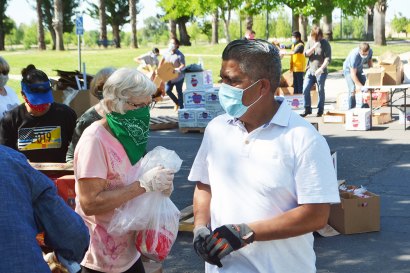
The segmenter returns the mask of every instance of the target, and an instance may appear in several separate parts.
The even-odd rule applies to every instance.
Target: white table
[[[367,89],[370,94],[370,103],[371,115],[372,116],[373,112],[372,103],[372,94],[375,89],[386,90],[390,91],[389,92],[389,97],[388,106],[390,106],[390,114],[392,118],[392,107],[397,107],[401,112],[400,106],[403,106],[401,105],[396,105],[392,99],[394,94],[402,92],[403,94],[402,98],[404,99],[403,108],[404,106],[404,130],[408,129],[407,128],[406,120],[406,104],[407,90],[410,89],[410,84],[401,84],[399,85],[393,85],[371,86],[363,86],[363,88]],[[372,128],[372,117],[371,117],[370,122],[370,128]]]

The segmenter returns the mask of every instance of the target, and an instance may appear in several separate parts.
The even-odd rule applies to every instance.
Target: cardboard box
[[[281,75],[280,84],[279,86],[282,87],[292,87],[293,85],[293,72],[289,70],[288,70]]]
[[[367,69],[363,70],[363,72],[366,76],[366,81],[365,85],[370,86],[379,86],[383,85],[383,81],[385,70],[384,72],[384,68],[380,67],[374,67]]]
[[[362,103],[367,103],[369,106],[369,108],[371,103],[372,105],[372,107],[375,108],[381,107],[386,105],[389,101],[389,92],[387,91],[374,91],[376,92],[372,92],[372,100],[370,103],[370,92],[361,93],[362,99]],[[360,96],[359,93],[356,95]],[[356,96],[356,102],[357,100],[358,96],[357,98]]]
[[[205,93],[205,108],[209,111],[219,111],[223,110],[219,100],[219,88],[211,88],[213,89],[206,90]]]
[[[340,191],[341,204],[332,204],[328,224],[342,234],[349,234],[369,232],[380,231],[380,197],[374,193],[366,192],[369,197],[365,198],[359,197],[350,192]]]
[[[74,175],[66,175],[56,179],[55,182],[57,189],[58,195],[73,209],[75,209],[75,196],[76,198],[75,189],[75,179]]]
[[[195,113],[196,115],[196,126],[200,128],[205,128],[208,124],[214,117],[214,113],[213,111],[209,111],[205,109],[203,110],[205,111],[199,111]]]
[[[372,125],[379,125],[387,123],[391,121],[391,118],[390,113],[373,113],[372,118]]]
[[[198,91],[187,90],[183,92],[184,104],[184,108],[205,108],[206,101],[205,100],[205,90],[200,91]]]
[[[388,51],[378,57],[378,62],[380,67],[384,68],[383,86],[384,85],[396,85],[401,84],[402,80],[402,74],[401,61],[399,55],[396,54],[390,51]]]
[[[326,111],[322,117],[323,122],[325,123],[329,123],[344,124],[345,122],[345,113],[343,112],[335,112],[327,111],[327,113]]]
[[[349,110],[349,102],[348,97],[349,97],[347,92],[342,92],[344,93],[340,93],[337,95],[336,104],[336,109],[338,109],[340,111],[345,111]]]
[[[80,91],[70,88],[65,89],[67,90],[61,91],[62,90],[53,91],[53,95],[55,102],[62,103],[67,105],[71,107],[76,113],[78,118],[87,110],[92,106],[98,103],[100,101],[95,97],[87,90],[80,90]]]
[[[300,95],[284,96],[285,99],[290,107],[295,110],[300,109],[304,109],[304,97],[301,93]]]
[[[370,128],[370,123],[371,113],[370,109],[366,108],[354,108],[346,112],[345,121],[345,129],[348,130],[369,130]]]
[[[403,78],[403,83],[406,84],[410,84],[410,64],[409,62],[403,65],[402,67],[404,79]]]
[[[406,125],[410,125],[410,105],[406,105],[406,113],[404,113],[404,105],[401,105],[399,109],[399,124],[404,124],[405,118],[406,120]]]
[[[198,111],[204,111],[206,110],[204,108],[196,109],[183,108],[185,109],[179,109],[178,112],[178,123],[180,128],[191,127],[197,127],[196,118],[196,114]]]
[[[213,86],[212,71],[210,70],[205,70],[201,72],[193,72],[185,73],[185,76],[186,90],[202,90],[212,88]]]
[[[169,81],[175,79],[179,76],[179,73],[176,73],[173,64],[168,62],[164,62],[157,70],[157,74],[164,82]]]
[[[279,96],[286,96],[293,95],[294,93],[294,88],[292,87],[278,87],[276,91],[276,95]]]

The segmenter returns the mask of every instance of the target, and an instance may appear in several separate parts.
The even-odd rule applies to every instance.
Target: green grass
[[[29,64],[34,64],[37,68],[42,70],[47,73],[50,77],[56,77],[55,69],[71,71],[79,69],[78,64],[78,50],[54,51],[48,50],[43,52],[34,50],[16,50],[10,51],[2,52],[2,56],[7,60],[11,68],[10,74],[16,75],[20,75],[22,69]],[[94,74],[103,67],[111,66],[116,67],[137,67],[137,65],[133,60],[134,57],[149,51],[152,47],[142,47],[138,49],[131,49],[127,48],[121,49],[82,49],[81,56],[81,62],[86,62],[86,70],[88,74]],[[186,56],[186,65],[198,62],[200,56],[203,60],[204,66],[213,72],[213,79],[216,83],[219,79],[219,73],[221,62],[221,53],[227,44],[211,45],[205,45],[202,44],[189,47],[181,47],[180,49]],[[342,69],[343,62],[351,49],[358,46],[359,41],[342,40],[340,41],[331,42],[333,59],[329,67],[330,72],[338,71]],[[404,43],[384,46],[371,46],[374,52],[374,56],[378,56],[389,50],[398,54],[409,51],[409,45]],[[18,94],[20,90],[20,84],[18,80],[10,80],[9,84]],[[282,60],[283,71],[289,69],[289,57],[284,57]]]

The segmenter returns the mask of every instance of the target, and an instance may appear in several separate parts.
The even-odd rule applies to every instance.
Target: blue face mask
[[[241,117],[248,109],[258,101],[262,97],[260,97],[254,102],[248,106],[243,105],[242,100],[244,92],[259,82],[259,80],[254,83],[245,89],[236,88],[226,84],[222,83],[219,90],[219,97],[220,103],[225,112],[231,116],[237,118]]]

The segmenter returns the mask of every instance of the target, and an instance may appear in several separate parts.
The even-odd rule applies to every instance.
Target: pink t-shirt
[[[76,195],[76,211],[84,220],[89,229],[90,235],[90,245],[81,264],[86,267],[95,270],[105,272],[123,272],[129,269],[138,259],[140,255],[135,246],[135,232],[130,232],[121,236],[117,236],[107,233],[108,226],[113,216],[114,211],[102,214],[90,216],[86,216],[83,211],[79,202],[78,193],[78,180],[82,178],[100,178],[108,180],[108,190],[122,187],[136,181],[139,175],[140,166],[140,162],[132,166],[123,147],[119,141],[113,136],[97,121],[88,127],[83,133],[76,147],[74,155],[74,168],[76,183],[75,187]]]

